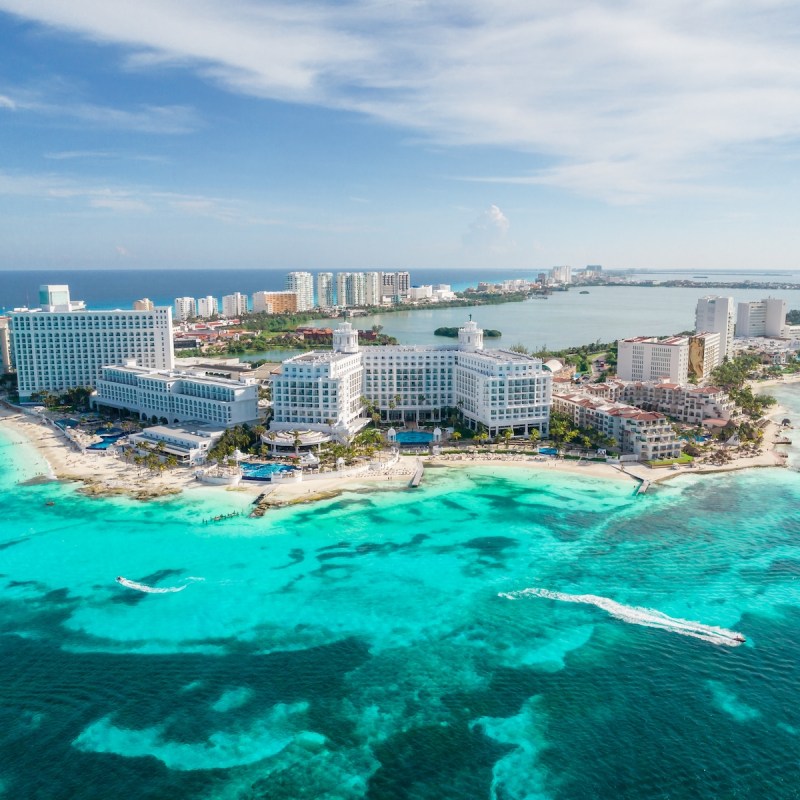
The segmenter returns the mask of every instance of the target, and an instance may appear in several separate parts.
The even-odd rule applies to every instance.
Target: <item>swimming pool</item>
[[[100,434],[103,441],[92,444],[87,447],[88,450],[106,450],[115,444],[119,439],[124,437],[126,434],[122,433],[109,435],[107,434]]]
[[[557,448],[547,447],[540,447],[538,451],[540,454],[547,455],[558,455],[558,451]]]
[[[401,431],[396,434],[396,441],[401,444],[427,444],[431,442],[435,436],[431,433],[420,431]]]
[[[296,467],[280,464],[269,464],[243,462],[239,463],[242,471],[242,477],[244,480],[263,481],[271,481],[273,474],[294,471]]]

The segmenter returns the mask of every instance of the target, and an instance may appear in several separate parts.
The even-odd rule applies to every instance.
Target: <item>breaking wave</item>
[[[596,606],[612,616],[625,622],[663,630],[703,640],[714,644],[734,647],[743,643],[746,639],[741,633],[723,628],[683,619],[671,617],[664,613],[653,609],[625,605],[604,597],[588,594],[574,595],[535,587],[517,591],[498,593],[500,597],[513,600],[524,597],[533,596],[562,601]]]

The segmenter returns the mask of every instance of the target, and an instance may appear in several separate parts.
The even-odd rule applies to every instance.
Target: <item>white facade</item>
[[[382,304],[383,294],[382,273],[378,272],[367,272],[364,274],[365,290],[365,304],[369,306],[376,306]]]
[[[622,380],[641,380],[646,381],[664,379],[681,384],[687,382],[689,357],[689,339],[685,337],[673,337],[660,340],[649,336],[618,340],[617,375]]]
[[[431,346],[374,346],[359,350],[356,333],[348,322],[334,331],[334,351],[303,354],[283,363],[281,373],[273,377],[273,430],[309,429],[330,432],[343,441],[369,422],[365,414],[364,397],[386,421],[440,421],[447,412],[460,413],[468,426],[476,429],[483,425],[492,436],[509,427],[519,434],[528,434],[533,428],[547,434],[551,397],[551,373],[543,368],[541,360],[509,351],[483,350],[483,331],[472,320],[459,331],[459,345]]]
[[[336,344],[341,350],[306,353],[283,362],[281,372],[272,377],[273,418],[269,428],[276,431],[311,430],[329,432],[337,438],[344,441],[370,421],[363,416],[362,390],[364,369],[357,343],[357,334],[349,323],[345,323],[335,334],[340,334]]]
[[[39,286],[39,302],[41,310],[46,311],[69,311],[80,310],[86,306],[82,301],[71,301],[68,285],[61,285],[47,284]]]
[[[250,377],[237,380],[214,377],[201,373],[148,369],[129,363],[121,366],[104,366],[92,400],[94,405],[128,410],[143,419],[157,418],[172,423],[194,421],[227,427],[258,420],[258,382]]]
[[[695,316],[695,331],[700,332],[715,332],[720,334],[719,363],[733,357],[732,346],[734,334],[736,314],[733,297],[709,296],[704,296],[697,301]]]
[[[313,276],[308,272],[291,272],[286,275],[285,290],[290,291],[297,293],[297,311],[302,311],[309,310],[314,308],[314,285]]]
[[[222,301],[222,313],[224,317],[229,319],[236,318],[248,313],[248,296],[237,292],[233,294],[223,296]]]
[[[132,358],[146,367],[158,369],[173,369],[174,363],[171,308],[158,307],[152,311],[117,310],[113,311],[50,311],[36,310],[15,312],[11,318],[11,337],[21,399],[28,400],[32,395],[43,391],[58,392],[77,387],[95,386],[104,365],[123,362]]]
[[[760,301],[748,302],[740,302],[737,308],[736,337],[752,337],[756,336],[783,337],[787,310],[786,301],[776,298],[768,298]]]
[[[319,272],[316,277],[316,306],[323,308],[330,308],[335,305],[334,286],[334,277],[332,272]]]
[[[141,432],[130,436],[130,442],[135,446],[143,450],[156,448],[162,445],[164,455],[175,455],[181,463],[192,464],[199,464],[205,462],[209,451],[223,435],[225,429],[202,426],[194,426],[188,427],[171,425],[167,426],[158,425],[147,428]]]
[[[550,278],[552,283],[561,284],[572,284],[572,266],[559,266],[553,267],[550,271]]]
[[[336,283],[337,305],[344,307],[355,307],[367,305],[366,296],[366,287],[367,285],[365,273],[357,272],[342,272],[336,274]]]
[[[174,299],[174,316],[175,320],[180,322],[197,317],[197,304],[195,298],[191,297],[180,297]]]
[[[433,289],[432,285],[424,285],[417,287],[412,287],[409,289],[408,298],[412,301],[417,301],[429,299],[433,298]]]
[[[197,317],[208,319],[214,316],[218,316],[219,312],[217,297],[208,296],[197,299]]]

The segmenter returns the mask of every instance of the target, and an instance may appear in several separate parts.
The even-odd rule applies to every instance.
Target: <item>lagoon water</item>
[[[486,346],[492,348],[521,344],[534,351],[544,348],[554,350],[596,342],[608,342],[625,337],[642,335],[663,336],[694,329],[697,299],[707,295],[732,296],[736,302],[756,301],[772,295],[785,299],[788,309],[800,309],[800,290],[726,290],[690,288],[600,286],[587,288],[588,294],[582,294],[576,286],[566,292],[555,292],[546,299],[531,299],[523,302],[465,308],[461,307],[394,312],[353,318],[353,322],[358,328],[367,329],[381,324],[384,333],[396,337],[401,344],[441,344],[453,340],[433,335],[437,327],[461,327],[470,314],[484,328],[501,330],[502,338],[486,340]],[[309,324],[331,326],[331,320],[321,319]],[[615,309],[624,309],[624,313],[615,313]]]
[[[0,798],[203,798],[225,800],[323,798],[509,800],[792,798],[800,797],[800,517],[800,476],[792,469],[678,479],[638,498],[626,482],[509,469],[429,470],[420,490],[353,493],[321,504],[202,524],[209,516],[247,507],[248,495],[217,490],[151,503],[83,498],[72,485],[19,483],[47,468],[0,424],[0,489],[4,503],[0,533]],[[590,603],[560,602],[553,593],[591,596],[745,634],[745,645],[723,646],[673,630],[633,624]],[[800,386],[776,391],[789,417],[800,415]],[[144,592],[116,584],[118,574],[144,586],[181,591]],[[544,588],[508,600],[500,594]]]

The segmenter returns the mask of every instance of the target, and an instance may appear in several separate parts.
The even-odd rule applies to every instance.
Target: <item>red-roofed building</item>
[[[632,454],[642,461],[676,458],[680,455],[681,445],[670,423],[663,414],[583,394],[559,394],[553,393],[553,410],[567,415],[578,427],[595,429],[616,440],[622,454]]]

